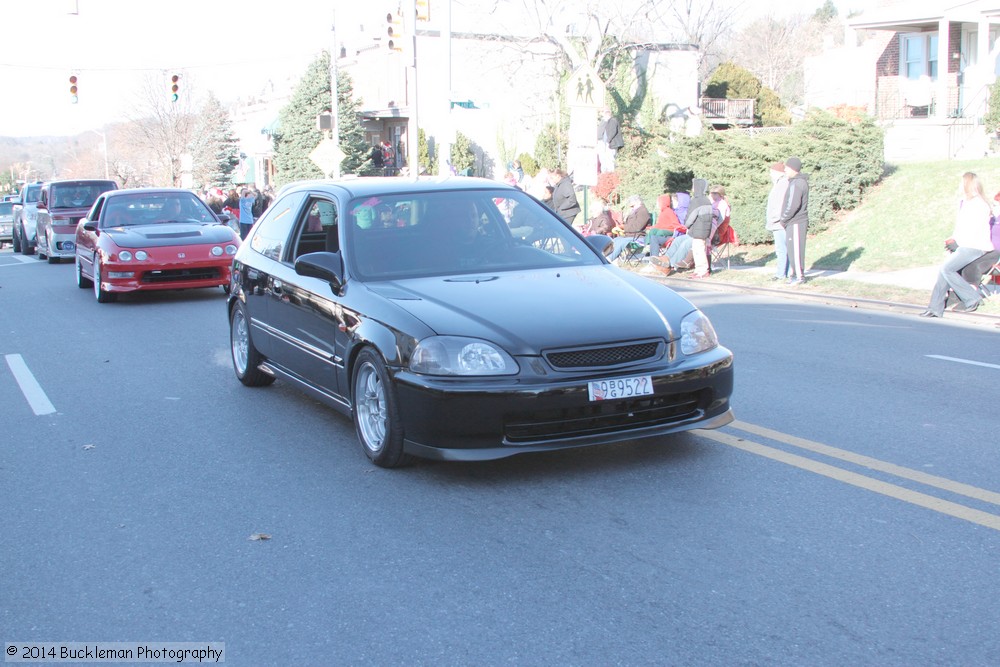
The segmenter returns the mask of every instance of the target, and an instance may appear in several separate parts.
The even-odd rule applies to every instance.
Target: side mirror
[[[95,221],[87,221],[85,217],[79,221],[83,224],[83,229],[89,231],[98,232],[98,223]]]
[[[304,254],[296,260],[294,266],[296,274],[304,276],[314,277],[328,282],[335,293],[339,293],[344,285],[344,275],[341,257],[339,252],[327,252],[323,251]]]
[[[596,234],[585,237],[587,242],[594,250],[605,256],[609,255],[613,248],[613,240],[608,236],[600,234]]]

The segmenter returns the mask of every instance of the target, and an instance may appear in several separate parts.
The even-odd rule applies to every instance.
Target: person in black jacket
[[[690,278],[706,278],[709,274],[707,242],[711,235],[714,227],[713,219],[718,217],[718,213],[707,194],[707,180],[695,178],[692,182],[692,191],[685,225],[688,229],[687,234],[692,238],[692,253],[695,266]]]
[[[572,225],[573,221],[581,209],[570,177],[562,169],[557,168],[550,170],[550,183],[552,187],[551,207],[567,224]]]
[[[601,173],[613,172],[615,167],[616,152],[625,145],[618,120],[612,113],[609,107],[604,107],[603,112],[603,118],[598,127],[598,152]]]
[[[808,222],[808,203],[809,185],[806,176],[801,173],[801,160],[797,157],[790,157],[785,162],[785,171],[788,181],[781,216],[778,222],[786,231],[787,262],[789,275],[788,284],[796,285],[804,283],[804,268],[806,237]]]

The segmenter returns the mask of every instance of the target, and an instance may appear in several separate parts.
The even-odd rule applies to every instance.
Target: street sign
[[[596,71],[588,65],[584,65],[577,68],[570,76],[565,88],[565,97],[569,108],[589,107],[599,109],[605,106],[606,89]]]
[[[339,166],[345,156],[344,152],[341,150],[337,142],[332,139],[324,138],[319,144],[309,155],[310,160],[315,164],[327,175],[335,171]]]

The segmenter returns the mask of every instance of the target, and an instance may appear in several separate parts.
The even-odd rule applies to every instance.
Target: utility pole
[[[337,62],[339,55],[339,50],[337,42],[336,27],[336,13],[334,8],[333,13],[334,17],[331,29],[332,40],[331,53],[331,95],[332,99],[331,114],[331,132],[332,138],[339,150],[340,143],[339,124],[338,81]],[[339,159],[332,170],[331,174],[332,178],[339,178],[341,174],[340,169],[341,167]]]
[[[404,15],[403,20],[408,29],[410,43],[404,46],[404,53],[407,59],[405,65],[407,72],[406,79],[412,95],[408,97],[409,114],[407,128],[406,160],[410,175],[415,176],[419,174],[418,135],[418,120],[417,116],[418,102],[416,35],[416,0],[408,0],[403,3]]]
[[[451,108],[452,86],[452,21],[451,0],[443,0],[442,5],[446,14],[444,20],[441,34],[445,45],[445,62],[446,92],[443,109],[445,128],[441,133],[436,145],[438,165],[438,175],[449,175],[451,147],[455,139],[455,132]]]

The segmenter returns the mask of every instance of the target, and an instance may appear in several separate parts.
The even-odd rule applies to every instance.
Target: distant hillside
[[[30,168],[30,172],[27,176],[28,180],[45,180],[58,173],[69,162],[67,155],[76,141],[74,137],[0,137],[0,171],[10,174],[11,168],[15,167],[14,179],[25,178],[24,170]]]

